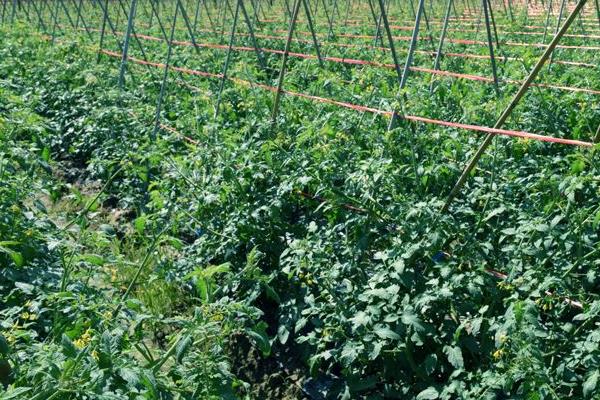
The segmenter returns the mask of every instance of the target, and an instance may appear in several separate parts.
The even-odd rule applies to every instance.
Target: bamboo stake
[[[585,4],[587,0],[580,0],[567,19],[562,27],[557,33],[520,88],[493,127],[498,130],[505,123],[529,88],[531,84],[538,75],[545,63],[550,57],[554,49],[558,44],[561,39]],[[466,166],[457,182],[451,191],[441,211],[446,212],[459,191],[465,183],[469,175],[493,140],[495,134],[488,134],[472,158]]]

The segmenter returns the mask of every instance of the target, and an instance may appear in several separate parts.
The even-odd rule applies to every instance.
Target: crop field
[[[600,399],[600,160],[600,0],[0,0],[0,399],[64,400],[171,399]]]

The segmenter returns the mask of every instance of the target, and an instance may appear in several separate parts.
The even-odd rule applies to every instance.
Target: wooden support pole
[[[499,118],[494,126],[495,129],[500,129],[512,113],[535,79],[559,42],[573,22],[585,4],[587,0],[579,0],[579,1],[569,16],[562,27],[557,33],[540,58],[529,75],[523,83],[520,88]],[[472,158],[464,169],[460,177],[452,189],[441,211],[446,212],[460,189],[462,188],[471,172],[493,140],[495,134],[488,134]]]

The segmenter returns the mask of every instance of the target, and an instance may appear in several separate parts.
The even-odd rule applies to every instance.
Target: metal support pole
[[[125,73],[128,56],[129,43],[133,25],[136,7],[137,0],[132,0],[128,18],[127,30],[125,36],[119,75],[118,84],[119,87],[122,91],[123,87],[125,78]]]
[[[193,27],[194,34],[196,32],[197,26],[197,22],[199,18],[200,12],[200,5],[202,0],[198,0],[196,4],[194,20]]]
[[[81,13],[81,9],[83,1],[84,0],[79,0],[77,3],[76,7],[77,13],[77,17],[76,24],[75,28],[77,29],[79,26],[80,19]],[[36,0],[32,0],[34,1]]]
[[[547,34],[549,23],[550,18],[552,10],[552,6],[553,0],[549,0],[548,5],[547,12],[544,29],[544,33],[542,43],[545,43],[546,41]]]
[[[186,11],[182,3],[181,4],[181,0],[177,0],[177,4],[183,18],[191,40],[194,48],[197,53],[199,54],[199,48],[197,43],[195,39],[195,35],[193,31]]]
[[[2,9],[0,22],[3,24],[4,24],[6,12],[6,7],[8,0],[3,0],[2,5]]]
[[[380,31],[381,13],[379,19],[375,13],[371,0],[367,0],[367,3],[370,9],[372,17],[375,23],[377,28],[376,30],[374,43],[377,45],[377,43],[380,39]]]
[[[448,0],[446,11],[445,13],[443,25],[438,46],[434,63],[433,69],[437,71],[439,69],[440,65],[442,50],[446,35],[448,26],[449,19],[453,3],[453,0]],[[435,75],[432,74],[431,78],[430,89],[430,93],[432,93],[434,85]]]
[[[488,12],[488,7],[487,0],[482,0],[483,13],[485,18],[488,46],[490,57],[494,82],[494,86],[497,94],[499,94],[498,78],[497,73],[497,68],[494,53],[490,23]]]
[[[492,25],[496,43],[496,47],[500,50],[500,46],[495,19],[491,2],[491,0],[487,0],[489,15]]]
[[[76,29],[78,29],[79,21],[81,21],[85,31],[92,42],[93,40],[93,36],[89,29],[88,28],[81,14],[81,10],[77,4],[78,3],[75,3],[76,7],[77,17],[76,23],[72,26]],[[63,7],[67,13],[68,16],[68,14],[66,6],[65,6],[63,2]],[[72,23],[72,20],[69,16],[69,19]]]
[[[59,5],[57,1],[57,3],[53,13],[51,8],[50,12],[53,18],[53,23],[52,36],[51,43],[54,45],[56,37],[56,30],[59,24],[58,23],[58,19]]]
[[[291,40],[293,35],[294,30],[298,14],[301,0],[295,0],[291,19],[284,52],[278,80],[277,89],[275,95],[272,113],[272,123],[276,123],[278,115],[284,77],[285,75]]]
[[[414,26],[410,45],[402,77],[400,84],[400,89],[403,89],[405,87],[409,74],[415,50],[417,45],[421,18],[424,8],[424,0],[419,0],[419,3]]]
[[[330,40],[332,36],[333,16],[330,17],[325,0],[322,0],[323,9],[327,20],[328,22],[328,31],[327,40]]]
[[[11,16],[10,20],[11,24],[14,24],[15,16],[16,16],[17,4],[17,0],[13,0],[12,3],[11,14]]]
[[[390,49],[394,63],[394,65],[400,87],[401,89],[403,85],[402,83],[403,77],[401,72],[393,40],[393,36],[388,22],[387,16],[383,2],[383,0],[378,0],[381,14],[386,32],[389,44]]]
[[[549,59],[553,51],[563,36],[579,13],[585,4],[587,0],[579,0],[579,1],[569,16],[562,27],[557,33],[540,58],[529,75],[502,114],[499,118],[494,126],[495,129],[499,129],[505,123],[529,88],[531,84],[536,78],[547,60]],[[447,211],[453,200],[466,181],[471,172],[477,163],[491,143],[495,135],[490,132],[486,137],[476,152],[463,171],[460,177],[451,191],[445,204],[442,209],[442,212]]]
[[[219,113],[220,108],[221,98],[227,76],[228,69],[233,46],[235,38],[235,34],[239,13],[240,8],[240,4],[238,0],[235,10],[229,42],[228,49],[225,60],[222,73],[215,109],[214,117],[217,118]]]
[[[315,32],[311,16],[311,12],[309,7],[307,4],[307,0],[302,0],[307,18],[307,20],[311,34],[313,42],[317,55],[320,67],[324,69],[324,65],[320,50],[319,44]]]
[[[150,0],[151,8],[151,17],[155,15],[157,22],[165,40],[166,41],[169,39],[165,30],[157,9],[154,3],[154,0]]]
[[[562,17],[565,9],[566,1],[567,0],[562,0],[556,27],[555,31],[555,35],[557,33],[560,27],[560,23],[562,22]],[[550,57],[550,63],[552,63],[554,59],[554,53],[553,51]]]
[[[108,17],[108,0],[105,0],[105,2],[103,10],[103,21],[102,25],[100,38],[99,49],[97,60],[97,64],[100,60],[100,58],[102,53],[103,45],[105,34],[106,25]],[[102,7],[101,3],[98,4]],[[99,2],[103,1],[99,0]]]
[[[512,7],[512,0],[507,0],[508,4],[509,13],[511,21],[512,22],[514,22],[514,15]]]
[[[38,19],[38,28],[40,28],[43,30],[42,31],[46,32],[48,31],[45,24],[44,23],[43,19],[42,14],[36,4],[35,1],[35,0],[31,2],[32,7],[33,7],[35,12],[36,12]]]
[[[262,69],[265,71],[267,70],[266,64],[264,60],[262,52],[258,46],[254,31],[245,7],[243,0],[238,0],[239,6],[247,26],[248,30],[257,58]]]
[[[155,117],[155,122],[153,130],[151,136],[151,141],[153,142],[156,140],[157,134],[160,124],[160,116],[162,108],[162,103],[166,88],[167,80],[170,67],[170,63],[172,52],[175,28],[179,9],[179,3],[177,3],[173,20],[170,34],[170,38],[168,42],[168,50],[162,82],[160,91],[157,103]]]
[[[593,142],[596,143],[598,143],[600,140],[600,124],[596,133],[593,138]]]

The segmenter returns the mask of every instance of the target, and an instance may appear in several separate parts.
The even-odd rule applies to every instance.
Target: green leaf
[[[384,326],[378,326],[374,328],[374,333],[381,338],[386,339],[398,340],[400,339],[400,335],[399,335],[395,332],[389,328]]]
[[[2,396],[2,400],[23,399],[31,396],[24,397],[23,395],[29,392],[33,389],[30,387],[19,387],[4,394],[3,392]]]
[[[177,363],[181,363],[182,360],[186,353],[189,349],[192,343],[192,339],[188,334],[181,339],[179,341],[176,347],[176,359]]]
[[[142,235],[144,233],[146,225],[147,220],[147,216],[143,215],[134,220],[134,226],[138,234]]]
[[[500,207],[494,209],[490,211],[487,215],[483,220],[483,222],[486,222],[496,216],[506,211],[506,208],[504,206],[500,206]]]
[[[50,161],[50,150],[48,147],[44,147],[41,154],[41,157],[43,161],[48,162]]]
[[[5,338],[1,333],[0,335],[0,354],[2,355],[6,355],[10,352],[10,348]]]
[[[25,294],[30,295],[32,294],[35,287],[34,285],[24,282],[15,282],[15,287],[19,289]]]
[[[350,322],[351,320],[353,324],[352,328],[354,332],[357,328],[367,325],[370,321],[370,318],[368,314],[363,311],[360,311],[356,313],[354,317],[350,318]]]
[[[130,368],[124,367],[118,370],[120,376],[126,381],[128,386],[132,388],[134,388],[139,385],[140,385],[140,377],[136,371]]]
[[[439,394],[437,390],[433,387],[429,387],[418,394],[416,398],[418,400],[433,400],[438,398]]]
[[[282,324],[278,328],[277,336],[281,344],[285,344],[287,341],[289,337],[289,330],[286,326]]]
[[[459,346],[444,346],[444,353],[447,355],[449,363],[456,368],[460,369],[464,368],[464,364],[462,352]]]
[[[24,258],[22,254],[18,252],[14,251],[10,251],[12,252],[9,252],[9,255],[17,267],[22,267],[24,264]]]
[[[593,372],[593,373],[589,375],[583,384],[583,394],[585,398],[589,398],[595,393],[600,375],[600,372],[597,370]]]
[[[103,257],[99,255],[95,254],[84,254],[77,257],[79,261],[84,261],[93,265],[100,266],[104,265],[105,262]]]
[[[63,334],[61,339],[61,343],[63,348],[63,352],[67,357],[71,357],[73,358],[77,356],[78,352],[77,348],[75,346],[69,337],[65,334]]]
[[[262,352],[264,356],[268,356],[271,351],[271,344],[268,336],[266,332],[267,325],[263,320],[251,328],[246,328],[246,333],[255,346]]]
[[[3,252],[9,256],[13,261],[17,267],[22,267],[24,264],[24,258],[22,254],[12,249],[8,248],[8,246],[15,246],[21,243],[14,241],[0,241],[0,252]]]
[[[158,398],[157,387],[158,385],[155,377],[151,371],[149,370],[142,370],[141,373],[140,377],[140,381],[149,391],[152,395],[151,399],[152,398]]]
[[[411,311],[405,311],[402,316],[401,319],[402,323],[406,325],[412,326],[416,331],[422,331],[425,329],[417,315],[413,312]]]

